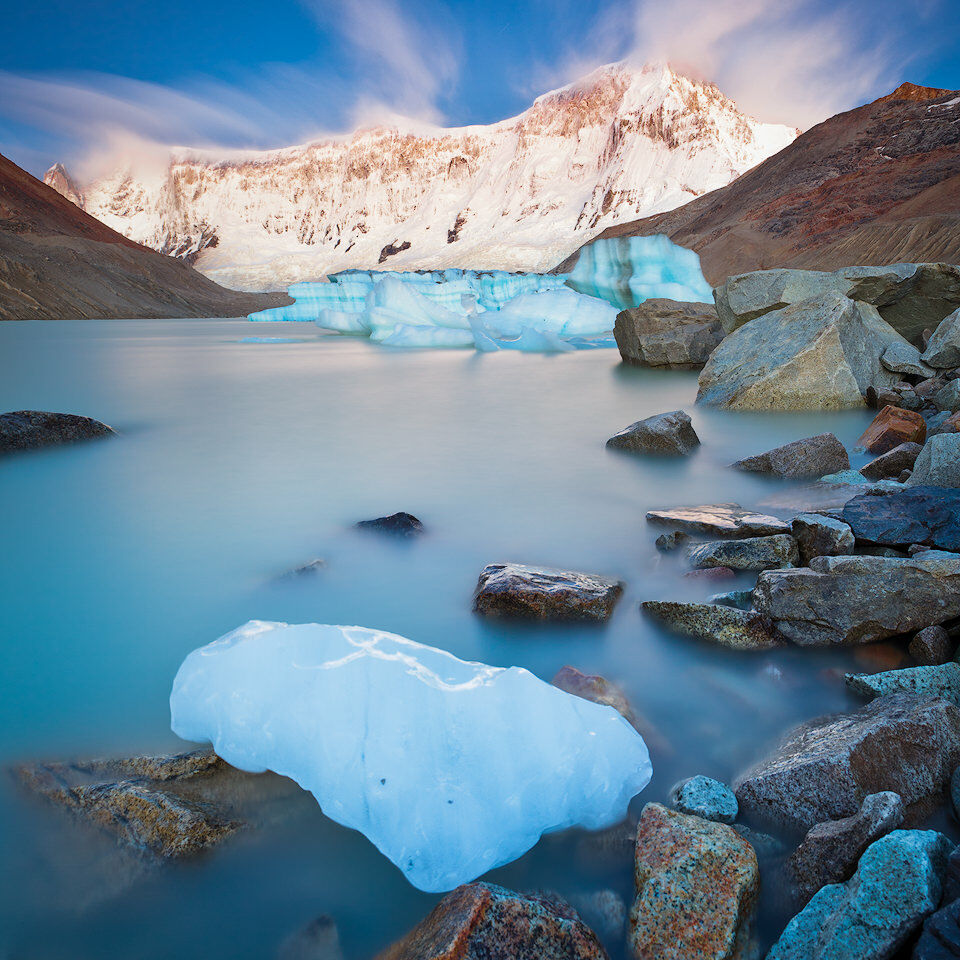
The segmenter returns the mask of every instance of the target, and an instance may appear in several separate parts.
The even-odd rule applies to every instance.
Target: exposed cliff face
[[[960,261],[960,92],[926,88],[907,83],[875,102],[838,115],[805,132],[788,147],[731,184],[669,212],[605,229],[601,236],[642,236],[665,233],[675,242],[699,252],[705,278],[716,286],[730,275],[778,266],[831,270],[854,264],[879,265],[900,262]],[[559,267],[568,270],[576,260],[576,252]]]
[[[793,140],[797,131],[748,119],[715,86],[692,81],[659,64],[636,70],[613,64],[577,83],[540,97],[523,115],[495,124],[413,134],[391,129],[364,130],[347,139],[221,159],[178,150],[162,175],[147,180],[123,171],[82,187],[83,208],[122,233],[156,249],[192,261],[208,275],[237,287],[261,290],[351,267],[435,268],[449,266],[538,270],[547,268],[605,226],[668,209],[725,184]]]
[[[4,157],[0,156],[0,320],[45,319],[235,316],[290,300],[282,295],[240,294],[217,285],[185,264],[137,244],[106,226]],[[70,186],[65,172],[62,185]]]

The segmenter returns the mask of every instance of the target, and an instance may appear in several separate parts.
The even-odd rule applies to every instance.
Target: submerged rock
[[[618,314],[614,328],[614,334],[623,362],[644,366],[678,369],[700,369],[723,337],[723,333],[715,306],[711,303],[680,302],[652,297],[638,306],[625,309]]]
[[[946,663],[954,656],[956,645],[942,626],[931,626],[919,631],[909,643],[908,651],[914,660],[923,665],[933,665]]]
[[[876,308],[838,296],[820,296],[759,317],[733,331],[715,350],[700,374],[697,403],[743,410],[851,409],[864,406],[864,393],[871,387],[877,390],[893,386],[899,378],[881,365],[879,356],[900,336],[882,320]]]
[[[940,794],[960,759],[960,709],[941,699],[925,699],[909,693],[880,697],[855,713],[812,720],[792,730],[776,750],[737,779],[733,785],[742,814],[775,827],[805,832],[818,823],[855,815],[868,794],[890,791],[897,793],[906,807]]]
[[[801,563],[808,564],[815,556],[838,556],[852,554],[855,544],[854,534],[849,525],[832,517],[818,514],[805,513],[797,515],[792,522],[792,534],[797,543]]]
[[[671,525],[686,533],[734,537],[757,537],[790,532],[790,524],[777,518],[747,511],[734,502],[710,505],[650,511],[645,515],[648,522]]]
[[[793,918],[767,956],[767,960],[888,960],[902,947],[939,903],[947,858],[952,847],[947,837],[933,831],[897,830],[873,843],[862,856],[854,876],[844,884],[832,884],[821,889],[798,915]]]
[[[960,663],[950,662],[939,665],[924,665],[870,674],[845,674],[846,685],[856,693],[872,698],[893,693],[913,693],[927,697],[938,697],[960,706]]]
[[[670,800],[674,807],[682,813],[708,820],[731,824],[736,820],[738,813],[738,806],[736,798],[731,789],[722,782],[703,775],[697,775],[679,782],[670,790]]]
[[[960,433],[940,433],[929,439],[918,456],[911,475],[907,482],[907,486],[935,486],[951,488],[960,488]]]
[[[492,564],[485,567],[481,573],[474,598],[474,611],[486,616],[550,620],[593,620],[600,621],[608,619],[623,591],[623,584],[619,581],[597,575],[516,564]]]
[[[682,531],[674,531],[669,533],[663,534],[656,538],[655,545],[658,550],[665,552],[671,551],[678,548],[689,540],[690,536]]]
[[[377,960],[517,960],[524,958],[543,960],[606,960],[607,954],[594,933],[581,922],[573,908],[554,897],[547,898],[532,894],[517,893],[489,883],[476,882],[459,887],[444,897],[428,916],[402,939],[377,956]]]
[[[926,438],[926,422],[920,413],[887,404],[877,415],[858,440],[856,446],[876,455],[884,454],[903,443],[917,443],[922,445]]]
[[[738,571],[753,571],[792,566],[799,561],[797,541],[789,534],[778,534],[772,536],[708,542],[691,547],[687,553],[688,561],[694,569],[725,567]]]
[[[358,529],[381,533],[401,538],[406,538],[421,535],[425,531],[422,523],[414,516],[405,512],[399,512],[392,515],[364,521],[358,521],[355,525]]]
[[[316,558],[291,569],[285,572],[276,578],[278,581],[287,582],[316,574],[325,568],[327,564],[325,560],[320,558]]]
[[[324,915],[315,919],[282,942],[275,956],[275,960],[343,960],[343,954],[339,940],[339,935],[335,921],[331,917]]]
[[[606,444],[608,448],[624,450],[634,453],[673,456],[689,454],[700,445],[700,441],[692,425],[690,418],[682,409],[652,416],[632,424],[609,439]]]
[[[916,460],[922,449],[920,444],[912,442],[906,442],[900,444],[861,467],[859,472],[869,480],[896,479],[905,471],[912,471]]]
[[[736,650],[767,650],[782,645],[782,641],[772,628],[769,621],[755,613],[723,605],[667,601],[645,601],[640,605],[645,612],[664,623],[673,632],[718,644]]]
[[[802,842],[783,865],[789,896],[795,907],[803,907],[824,885],[846,881],[851,877],[862,854],[871,843],[900,826],[904,817],[903,802],[897,793],[887,791],[865,796],[858,812],[849,817],[820,823],[811,828]]]
[[[733,468],[745,471],[767,473],[787,479],[813,479],[832,473],[849,469],[850,463],[846,449],[833,433],[826,433],[794,441],[756,456],[745,458],[732,464]]]
[[[922,357],[923,362],[934,368],[946,369],[960,366],[960,309],[956,309],[942,320],[937,326],[929,340]]]
[[[754,849],[729,826],[676,812],[656,803],[646,804],[638,824],[635,857],[635,877],[637,896],[630,913],[629,946],[638,960],[746,960],[753,954],[752,927],[759,887],[759,870]]]
[[[898,558],[873,556],[819,557],[812,559],[808,568],[763,571],[759,576],[754,593],[756,610],[771,621],[775,629],[797,644],[821,646],[869,643],[949,620],[960,615],[960,555],[930,549],[911,557]]]
[[[0,414],[0,455],[8,453],[117,435],[116,431],[102,422],[85,416],[33,410],[22,410]]]
[[[622,897],[612,889],[602,889],[572,897],[572,904],[591,929],[597,932],[608,942],[621,942],[625,931],[627,916],[627,907]]]
[[[852,499],[844,506],[842,515],[845,522],[849,524],[858,541],[885,546],[905,548],[915,543],[948,551],[960,551],[960,491],[928,485],[915,485],[886,496],[862,495]]]

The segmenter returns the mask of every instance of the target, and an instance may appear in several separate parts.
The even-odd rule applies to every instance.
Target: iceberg
[[[576,264],[568,279],[569,286],[583,294],[604,299],[620,309],[636,306],[649,298],[664,298],[687,302],[713,302],[713,292],[702,273],[699,256],[693,251],[675,244],[663,235],[598,239],[582,248]]]
[[[359,627],[252,621],[187,656],[174,679],[170,702],[173,732],[189,741],[211,741],[217,754],[235,767],[255,773],[273,769],[313,793],[327,817],[363,833],[422,891],[446,892],[526,853],[543,833],[580,825],[595,830],[622,820],[631,798],[646,786],[653,772],[644,740],[615,709],[567,694],[518,667],[502,668],[461,660],[449,653],[385,632]]]
[[[565,336],[589,336],[607,333],[613,329],[618,311],[604,300],[581,294],[568,288],[522,294],[507,301],[499,311],[481,317],[484,324],[505,336],[520,336],[525,328]]]

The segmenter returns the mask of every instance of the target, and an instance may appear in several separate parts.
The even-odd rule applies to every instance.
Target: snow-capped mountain
[[[637,69],[614,63],[575,83],[541,96],[522,115],[490,125],[412,132],[381,128],[356,132],[352,136],[278,150],[220,157],[177,148],[163,172],[145,178],[124,170],[78,188],[59,164],[45,178],[54,188],[70,183],[70,199],[119,232],[160,251],[185,258],[216,281],[238,289],[273,289],[347,268],[433,269],[449,266],[545,271],[607,226],[668,210],[724,185],[791,142],[799,131],[748,118],[712,84],[694,82],[661,63]]]

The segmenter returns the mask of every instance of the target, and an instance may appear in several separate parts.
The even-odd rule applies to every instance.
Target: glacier
[[[450,653],[385,632],[361,627],[252,621],[186,656],[176,676],[170,698],[172,730],[186,741],[211,742],[217,754],[233,766],[252,772],[271,770],[291,778],[314,795],[327,817],[363,833],[422,891],[446,892],[526,853],[544,833],[579,825],[595,830],[622,820],[631,799],[647,785],[653,772],[644,740],[615,709],[569,695],[519,667],[502,668],[458,659]]]

